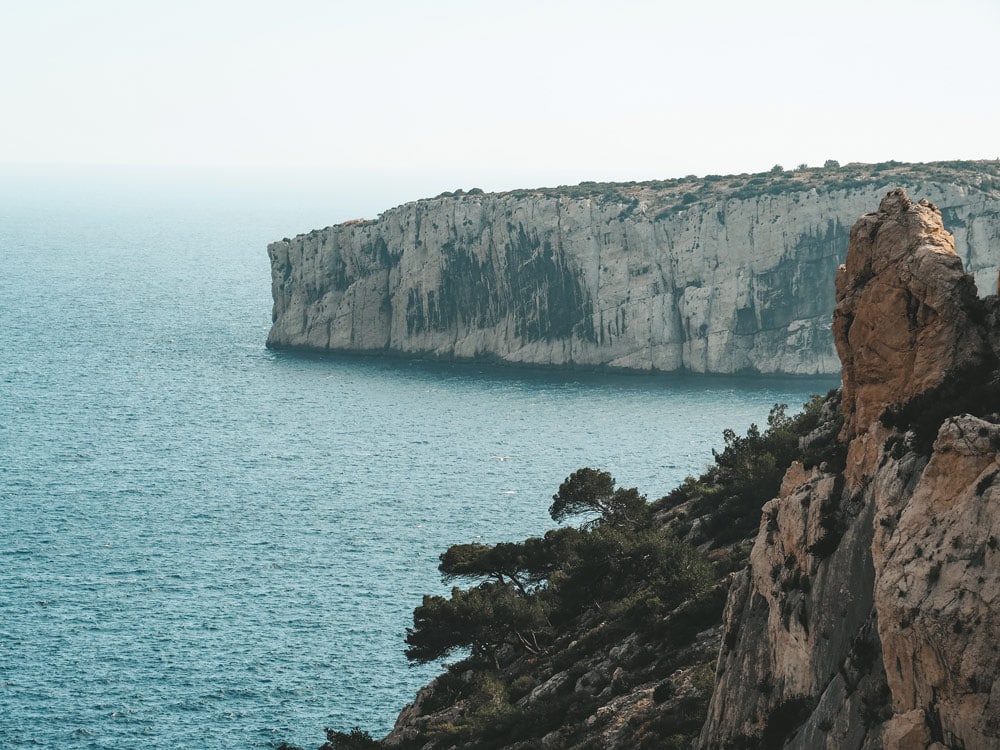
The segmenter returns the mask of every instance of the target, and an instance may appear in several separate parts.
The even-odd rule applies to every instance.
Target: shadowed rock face
[[[843,472],[792,465],[779,497],[765,506],[749,569],[738,575],[731,592],[714,696],[701,738],[701,747],[876,748],[1000,748],[1000,437],[997,359],[997,298],[978,299],[935,206],[924,201],[914,205],[900,189],[887,194],[876,213],[865,215],[853,226],[846,264],[838,271],[834,339],[843,363],[843,403],[847,466]]]
[[[849,226],[885,189],[876,184],[841,190],[801,184],[788,193],[699,200],[696,204],[664,209],[665,194],[636,185],[614,199],[569,196],[550,191],[454,196],[414,202],[385,212],[375,221],[350,222],[269,245],[274,306],[268,346],[326,351],[363,351],[462,359],[484,358],[522,364],[727,373],[835,374],[840,368],[830,332],[835,270],[842,261]],[[985,277],[995,278],[1000,258],[985,247],[991,237],[1000,236],[1000,199],[994,191],[976,191],[952,183],[922,183],[958,226],[958,252]]]

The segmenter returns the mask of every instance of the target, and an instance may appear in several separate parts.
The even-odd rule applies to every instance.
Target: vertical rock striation
[[[350,222],[274,243],[269,248],[274,308],[268,346],[329,351],[381,352],[460,359],[487,358],[513,363],[670,371],[832,374],[840,368],[830,335],[834,272],[843,257],[849,223],[880,195],[898,167],[875,168],[845,183],[820,170],[798,173],[490,194],[473,193],[413,202],[385,212],[375,221]],[[943,207],[957,231],[959,251],[966,263],[993,284],[1000,260],[988,247],[1000,234],[1000,182],[981,170],[997,167],[974,164],[921,179],[917,167],[900,174]]]
[[[978,299],[972,278],[964,274],[939,208],[926,201],[913,204],[901,189],[887,194],[876,213],[864,216],[853,226],[846,264],[837,273],[834,333],[843,368],[842,458],[815,466],[792,465],[778,497],[766,505],[748,570],[736,575],[728,601],[715,691],[699,744],[704,748],[754,747],[819,748],[999,748],[1000,738],[1000,398],[997,358],[1000,323],[997,298]]]

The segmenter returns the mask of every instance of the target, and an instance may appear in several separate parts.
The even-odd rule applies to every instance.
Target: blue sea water
[[[238,748],[320,744],[325,726],[387,732],[400,708],[439,670],[409,667],[402,652],[405,628],[422,594],[446,591],[436,571],[437,555],[453,542],[519,539],[553,526],[546,512],[552,494],[567,474],[584,465],[609,469],[620,482],[656,498],[708,464],[726,426],[742,431],[778,401],[797,407],[835,382],[590,374],[269,352],[263,347],[270,319],[270,278],[264,246],[273,239],[352,217],[346,208],[290,191],[266,196],[178,182],[152,189],[138,180],[28,179],[20,173],[0,185],[0,748]]]

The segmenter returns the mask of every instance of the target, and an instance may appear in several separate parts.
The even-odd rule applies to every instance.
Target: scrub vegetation
[[[520,189],[501,194],[506,196],[591,199],[603,204],[618,204],[623,218],[640,208],[660,220],[695,207],[702,210],[711,205],[723,207],[727,201],[758,199],[774,196],[792,196],[815,189],[822,192],[845,191],[868,188],[888,189],[900,185],[912,186],[935,182],[954,184],[985,192],[1000,192],[1000,160],[946,161],[923,163],[907,163],[892,161],[872,164],[862,163],[840,164],[836,159],[827,159],[823,166],[799,165],[795,170],[785,170],[778,164],[766,172],[725,175],[688,176],[674,179],[616,183],[588,182],[551,188]],[[442,193],[437,197],[481,200],[488,195],[479,190]]]
[[[813,398],[798,415],[788,416],[785,405],[775,405],[763,430],[753,424],[744,436],[725,430],[724,447],[701,477],[691,477],[667,496],[651,503],[635,488],[620,488],[608,472],[585,467],[568,476],[553,497],[549,511],[554,521],[571,523],[520,542],[455,544],[441,555],[439,568],[445,581],[455,584],[449,596],[424,595],[406,635],[406,656],[416,664],[452,658],[441,675],[419,693],[404,730],[392,739],[399,748],[537,748],[543,736],[547,747],[583,748],[608,746],[609,738],[634,748],[679,748],[689,746],[703,724],[713,685],[723,609],[731,573],[745,565],[763,504],[776,495],[786,466],[795,458],[812,465],[839,460],[837,392]],[[329,731],[323,750],[380,747],[384,745],[356,727],[350,732]],[[617,727],[615,716],[628,707],[629,721]]]

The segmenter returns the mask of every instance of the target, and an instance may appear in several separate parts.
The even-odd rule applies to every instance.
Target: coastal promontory
[[[850,224],[892,186],[901,186],[939,205],[963,263],[984,292],[994,290],[1000,259],[992,249],[1000,244],[1000,163],[992,162],[893,163],[840,165],[763,173],[616,184],[584,183],[576,186],[495,193],[458,191],[388,209],[375,220],[348,222],[270,244],[274,308],[268,345],[274,348],[375,353],[546,366],[725,373],[835,374],[841,368],[830,332],[836,267],[843,262]]]

